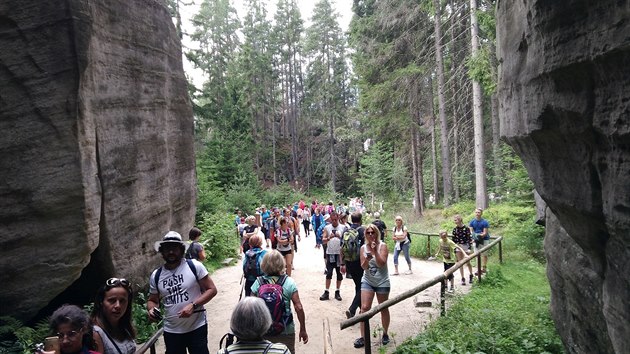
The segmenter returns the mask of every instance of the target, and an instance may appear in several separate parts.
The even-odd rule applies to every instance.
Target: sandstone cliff
[[[151,245],[170,229],[186,234],[194,219],[195,186],[192,113],[182,66],[180,43],[167,10],[160,0],[63,1],[7,0],[0,2],[0,154],[0,238],[1,266],[0,315],[10,314],[22,319],[30,318],[65,290],[67,295],[57,301],[82,300],[94,294],[95,285],[110,276],[126,277],[139,284],[146,283],[150,270],[160,262]]]
[[[499,1],[497,8],[498,55],[501,62],[499,90],[502,134],[523,159],[538,192],[547,205],[545,249],[548,261],[548,274],[552,291],[552,316],[569,353],[630,353],[630,190],[630,7],[627,1],[600,0],[542,1]]]

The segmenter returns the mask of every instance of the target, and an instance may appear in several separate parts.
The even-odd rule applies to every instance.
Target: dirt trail
[[[334,287],[334,278],[331,287],[331,300],[321,302],[319,298],[325,287],[323,251],[315,248],[315,238],[312,232],[309,237],[302,236],[295,258],[292,278],[296,281],[301,301],[304,307],[306,316],[306,326],[309,339],[308,344],[296,343],[296,353],[323,353],[323,320],[328,317],[331,329],[332,344],[335,353],[361,353],[364,349],[355,349],[352,342],[361,335],[358,325],[340,331],[339,323],[345,319],[345,311],[349,306],[354,295],[354,284],[351,279],[344,279],[341,288],[342,302],[332,298]],[[215,353],[219,348],[220,338],[229,331],[229,323],[232,310],[237,302],[241,290],[240,279],[242,270],[240,260],[237,265],[223,268],[210,275],[219,290],[217,296],[206,305],[208,321],[208,338],[210,353]],[[391,322],[389,331],[392,341],[386,346],[389,352],[406,339],[422,331],[431,319],[439,316],[439,284],[417,295],[423,301],[431,301],[434,306],[427,308],[415,308],[412,297],[390,308]],[[412,259],[413,274],[407,275],[391,276],[391,298],[441,273],[444,269],[441,263]],[[376,316],[369,322],[372,329],[380,325],[380,317]],[[403,272],[408,268],[402,254],[399,259],[400,268]],[[456,293],[468,292],[471,286],[456,286]],[[393,254],[389,254],[388,263],[390,275],[393,271]],[[157,350],[158,354],[164,352],[163,341],[159,340]],[[373,338],[373,352],[378,351],[379,340]],[[458,271],[455,279],[460,277]],[[296,330],[300,329],[297,322]]]

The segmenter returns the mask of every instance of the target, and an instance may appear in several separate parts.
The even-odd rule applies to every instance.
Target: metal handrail
[[[441,292],[441,298],[444,299],[444,283],[447,278],[473,258],[477,257],[477,264],[478,268],[477,277],[481,283],[481,254],[498,244],[500,245],[504,237],[495,237],[492,242],[459,261],[452,267],[438,276],[426,281],[414,288],[408,290],[371,308],[369,311],[357,315],[340,323],[340,329],[343,330],[360,322],[364,322],[365,328],[364,333],[370,333],[369,326],[369,319],[373,317],[383,310],[399,303],[438,283],[442,283]],[[365,335],[365,353],[371,353],[371,346],[369,342],[369,335]],[[444,305],[444,301],[441,301],[441,313],[443,316],[445,312]]]

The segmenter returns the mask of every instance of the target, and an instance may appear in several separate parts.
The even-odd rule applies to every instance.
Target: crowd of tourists
[[[377,212],[373,213],[371,224],[361,225],[365,211],[359,198],[347,204],[322,203],[314,201],[308,205],[303,201],[282,207],[267,208],[263,204],[247,217],[237,210],[234,225],[240,241],[245,297],[241,298],[233,311],[226,345],[217,353],[295,353],[295,339],[306,344],[309,340],[305,320],[305,311],[298,292],[298,285],[292,277],[293,263],[301,237],[301,226],[305,237],[315,237],[316,248],[322,250],[325,288],[319,300],[330,301],[333,273],[335,277],[334,299],[342,301],[340,287],[344,276],[353,280],[355,293],[345,314],[348,319],[360,312],[369,311],[375,298],[379,304],[387,300],[391,289],[390,276],[413,273],[409,252],[411,236],[401,216],[395,216],[395,224],[390,231],[394,246],[394,271],[390,274],[388,267],[389,248],[385,242],[389,231]],[[164,258],[164,263],[150,274],[147,316],[152,321],[162,321],[166,354],[192,353],[208,353],[208,329],[205,305],[217,294],[217,289],[202,261],[206,258],[204,247],[199,242],[202,232],[194,226],[189,232],[190,242],[185,242],[179,233],[170,230],[153,248]],[[54,312],[50,320],[51,329],[57,340],[57,353],[69,354],[80,353],[128,354],[136,352],[135,331],[131,314],[134,294],[128,280],[121,278],[109,278],[97,292],[91,316],[75,305],[64,305]],[[477,209],[473,220],[466,226],[459,215],[455,216],[451,240],[445,230],[440,232],[440,244],[435,257],[441,256],[446,271],[472,251],[489,243],[489,224],[482,216],[483,210]],[[387,309],[380,312],[383,331],[381,341],[384,346],[389,343],[390,313]],[[408,271],[399,274],[398,259],[402,251],[408,266]],[[361,337],[354,340],[354,348],[365,347],[364,329],[361,325]],[[486,272],[487,255],[483,253],[482,272]],[[455,278],[451,275],[448,291],[453,291]],[[473,280],[472,267],[468,263],[469,283]],[[462,285],[466,285],[463,266],[460,271]],[[296,329],[295,317],[300,325]]]

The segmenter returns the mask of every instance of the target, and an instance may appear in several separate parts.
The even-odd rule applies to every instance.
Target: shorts
[[[284,256],[291,254],[292,254],[293,251],[292,250],[289,250],[285,251],[278,251]]]
[[[391,288],[389,287],[375,287],[371,285],[364,281],[365,282],[361,282],[361,291],[367,291],[374,292],[378,294],[387,294],[389,293]]]
[[[453,267],[456,264],[454,263],[446,263],[445,261],[444,266],[444,270],[445,272],[449,269]],[[452,273],[447,279],[452,281],[454,277]]]
[[[480,242],[477,243],[476,246],[479,249],[486,246],[490,244],[490,240],[489,239],[485,239]],[[481,255],[487,256],[489,252],[487,251],[483,252],[482,251]]]
[[[336,273],[336,279],[337,281],[341,281],[343,280],[343,276],[341,273],[340,267],[340,263],[335,262],[331,263],[332,262],[326,262],[326,271],[327,271],[326,275],[326,279],[332,279],[332,274],[334,269]]]
[[[457,244],[466,251],[466,254],[470,254],[471,252],[471,245],[467,243],[463,244]],[[461,252],[457,247],[455,250],[456,253]]]

